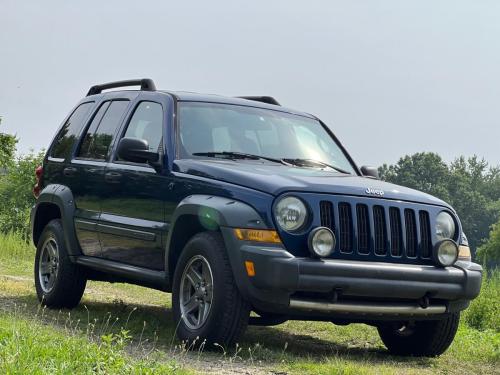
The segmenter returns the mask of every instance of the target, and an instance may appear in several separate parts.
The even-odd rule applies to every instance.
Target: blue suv
[[[281,107],[273,97],[229,97],[157,90],[150,78],[94,85],[63,122],[49,148],[42,166],[36,169],[35,204],[32,211],[32,237],[36,247],[35,282],[39,301],[50,308],[73,308],[79,303],[88,280],[132,283],[172,293],[172,306],[178,337],[187,343],[234,344],[248,325],[274,325],[289,320],[321,320],[336,324],[363,323],[376,326],[389,352],[404,355],[435,356],[445,351],[454,339],[460,314],[480,292],[482,268],[471,261],[471,253],[456,212],[445,202],[424,193],[379,181],[376,168],[357,166],[329,128],[313,115]],[[135,85],[141,90],[106,91]]]

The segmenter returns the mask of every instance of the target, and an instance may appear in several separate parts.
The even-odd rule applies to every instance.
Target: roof
[[[312,118],[316,118],[310,114],[281,106],[275,105],[253,100],[244,99],[236,97],[229,97],[213,94],[204,94],[181,91],[167,91],[161,90],[160,92],[166,93],[174,96],[178,101],[197,102],[215,103],[247,106],[266,109],[274,110],[307,117]]]

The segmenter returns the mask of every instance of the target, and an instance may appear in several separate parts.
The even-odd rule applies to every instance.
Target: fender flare
[[[32,234],[33,232],[36,218],[38,210],[43,203],[48,203],[56,205],[60,211],[66,245],[67,250],[70,256],[76,256],[81,255],[81,250],[77,240],[74,222],[74,214],[76,209],[73,195],[71,191],[67,186],[59,184],[50,184],[43,189],[35,204],[32,211],[31,224]]]
[[[182,216],[195,216],[199,218],[202,226],[206,225],[207,230],[214,230],[220,227],[233,227],[263,229],[269,229],[265,222],[256,210],[249,205],[240,201],[234,199],[210,195],[191,195],[182,200],[177,206],[173,214],[167,237],[166,244],[165,269],[166,275],[170,275],[169,261],[171,253],[171,243],[176,230],[176,226]],[[225,241],[227,246],[229,241]],[[230,258],[232,254],[227,254]]]

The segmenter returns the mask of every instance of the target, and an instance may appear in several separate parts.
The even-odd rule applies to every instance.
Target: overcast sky
[[[0,115],[3,119],[0,131],[18,134],[20,152],[47,147],[62,119],[93,84],[116,80],[144,77],[153,78],[158,88],[230,95],[273,95],[284,105],[318,115],[331,127],[359,164],[394,163],[402,155],[422,151],[437,151],[448,161],[461,154],[482,156],[493,164],[500,164],[500,1],[494,0],[403,1],[399,0],[333,1],[144,1],[14,1],[0,0]]]

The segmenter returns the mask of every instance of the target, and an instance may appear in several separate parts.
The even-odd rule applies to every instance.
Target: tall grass
[[[6,234],[0,234],[0,260],[5,261],[25,261],[32,260],[34,256],[35,249],[32,243],[22,239],[22,235],[13,232]]]
[[[464,321],[469,326],[481,330],[492,329],[500,333],[500,269],[496,269],[489,272],[484,277],[480,295],[472,302],[470,306],[463,314]]]

